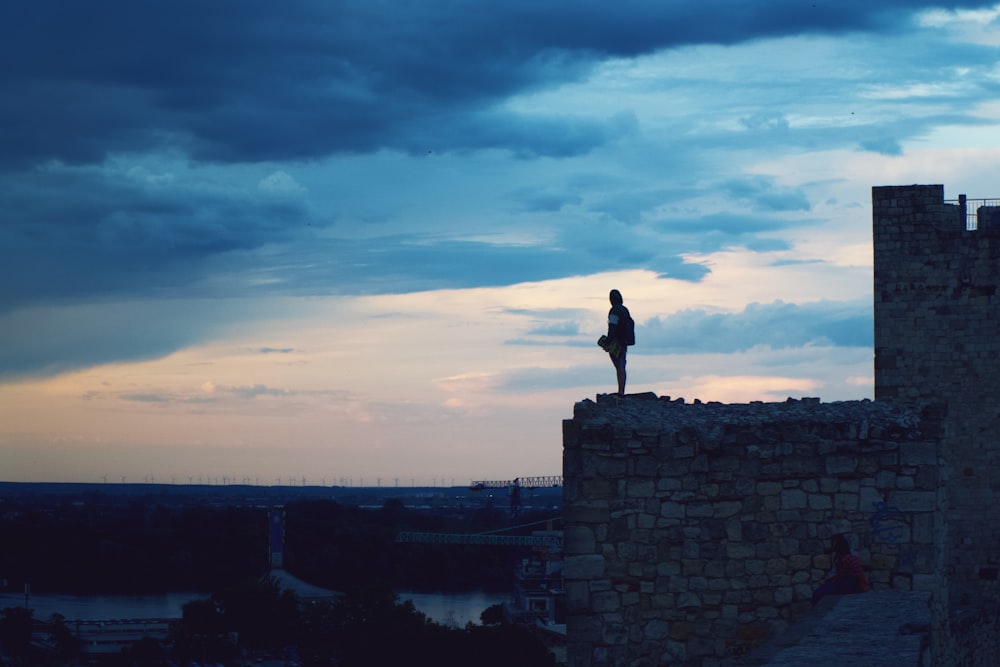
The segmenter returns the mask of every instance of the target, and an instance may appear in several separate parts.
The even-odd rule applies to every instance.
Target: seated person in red
[[[834,574],[829,577],[817,588],[812,597],[812,604],[816,603],[824,596],[830,594],[847,594],[865,592],[870,588],[862,568],[860,560],[852,552],[848,541],[843,534],[836,534],[831,537],[831,549],[833,553]]]

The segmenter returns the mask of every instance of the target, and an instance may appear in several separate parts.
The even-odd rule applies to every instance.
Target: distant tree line
[[[42,508],[5,506],[0,531],[5,537],[5,548],[0,551],[0,576],[14,589],[28,582],[33,592],[83,594],[136,594],[175,591],[211,591],[217,584],[263,574],[266,570],[267,546],[266,530],[257,526],[261,520],[261,510],[239,507],[174,509],[137,503],[102,505],[75,504]]]
[[[0,549],[0,581],[6,580],[9,589],[16,590],[28,582],[35,593],[99,594],[143,594],[173,591],[219,591],[268,572],[268,509],[255,507],[174,507],[147,502],[104,503],[91,501],[36,507],[24,502],[0,504],[0,530],[5,548]],[[506,547],[412,544],[398,544],[395,536],[402,531],[476,533],[496,530],[511,524],[507,512],[489,507],[465,512],[411,510],[393,498],[378,509],[363,509],[329,500],[303,501],[286,504],[285,568],[294,575],[317,586],[348,592],[359,589],[430,591],[507,590],[512,586],[512,561],[527,554],[526,550]],[[518,522],[524,525],[540,517],[524,516]]]

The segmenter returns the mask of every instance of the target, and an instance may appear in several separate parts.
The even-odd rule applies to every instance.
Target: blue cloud
[[[576,336],[579,332],[579,325],[575,322],[559,322],[529,329],[525,334],[532,335],[552,337],[556,336],[561,337],[569,337]]]
[[[860,145],[864,150],[890,156],[897,156],[902,155],[903,151],[901,145],[893,138],[887,137],[876,138],[863,140]]]
[[[713,313],[702,310],[684,310],[666,317],[656,317],[643,323],[637,331],[637,338],[641,336],[643,348],[653,351],[676,353],[725,353],[746,350],[756,346],[783,348],[818,344],[842,347],[873,347],[873,315],[870,300],[852,302],[821,301],[802,304],[792,304],[778,301],[768,304],[752,303],[739,313]]]
[[[799,188],[790,188],[777,186],[772,178],[761,176],[753,176],[739,179],[731,179],[722,185],[729,195],[739,200],[747,201],[755,209],[773,211],[808,211],[811,207],[809,200],[803,191]]]
[[[498,101],[551,84],[579,81],[606,57],[629,58],[690,44],[734,44],[787,35],[898,31],[914,11],[940,5],[932,0],[851,1],[812,4],[786,0],[750,5],[729,0],[710,0],[696,5],[643,1],[623,6],[562,0],[543,4],[514,0],[484,12],[473,2],[384,5],[362,1],[273,3],[253,0],[238,3],[187,0],[140,5],[120,0],[78,6],[55,0],[0,5],[0,63],[18,63],[0,77],[0,139],[5,148],[0,164],[27,166],[55,159],[71,162],[100,162],[110,153],[178,147],[201,160],[238,162],[314,158],[335,153],[371,152],[387,146],[422,154],[427,150],[428,131],[438,150],[496,147],[527,155],[572,155],[629,131],[620,121],[604,126],[569,118],[531,119],[496,110]],[[780,118],[747,116],[745,127],[782,127]],[[990,7],[991,1],[961,3],[967,7]]]

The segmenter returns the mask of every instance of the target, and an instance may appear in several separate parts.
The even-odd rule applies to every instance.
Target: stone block
[[[860,502],[860,495],[856,493],[837,493],[834,497],[834,508],[840,510],[852,512],[859,510]]]
[[[767,482],[758,482],[756,486],[757,494],[762,496],[773,495],[778,495],[782,489],[782,484],[778,482],[765,481]]]
[[[711,591],[727,591],[731,589],[731,582],[725,578],[720,577],[716,578],[708,579],[708,589]]]
[[[812,557],[805,554],[795,554],[788,557],[788,564],[789,570],[795,572],[808,570],[811,566]]]
[[[731,559],[745,559],[754,557],[756,552],[756,548],[754,544],[750,543],[729,543],[726,548],[727,556]]]
[[[736,519],[732,519],[726,522],[725,527],[726,539],[729,541],[740,541],[742,538],[742,526],[740,520]]]
[[[632,479],[627,481],[627,487],[626,496],[630,498],[651,498],[655,496],[655,481],[650,479]]]
[[[903,512],[908,512],[935,511],[937,503],[936,492],[932,491],[904,491],[896,490],[889,493],[889,505]]]
[[[677,609],[687,609],[699,607],[701,606],[701,600],[698,594],[688,592],[681,592],[677,594],[676,603]]]
[[[727,518],[739,514],[743,509],[743,503],[739,501],[720,501],[715,503],[714,503],[712,516],[716,518]]]
[[[900,463],[903,465],[936,465],[938,462],[937,447],[935,443],[913,442],[902,443],[899,451]]]
[[[704,567],[703,571],[705,576],[722,579],[726,576],[725,571],[726,562],[724,558],[724,549],[722,549],[723,554],[720,556],[721,560],[710,560],[704,563]]]
[[[564,570],[566,579],[581,579],[585,580],[598,578],[604,576],[606,567],[605,558],[601,555],[566,555],[564,559]]]
[[[698,592],[702,592],[708,589],[708,580],[702,576],[692,576],[688,581],[687,588],[689,591]]]
[[[808,496],[808,505],[810,509],[819,510],[827,510],[833,508],[833,502],[830,496],[821,494],[812,494]]]
[[[660,516],[666,518],[674,518],[681,519],[686,516],[686,505],[676,502],[662,502],[660,509]]]
[[[836,491],[843,493],[859,493],[861,484],[859,480],[855,479],[840,479],[836,481]]]
[[[884,502],[883,495],[872,486],[865,486],[860,489],[859,498],[859,509],[863,512],[874,512],[878,506]]]
[[[799,553],[800,549],[800,543],[798,539],[792,538],[781,538],[777,540],[779,556],[786,557]]]
[[[665,577],[675,576],[680,574],[682,569],[681,562],[678,560],[665,560],[661,559],[657,566],[656,570],[658,575]]]
[[[639,456],[635,462],[634,474],[639,477],[645,477],[654,478],[658,476],[659,472],[659,463],[654,457],[648,456]]]
[[[781,587],[774,590],[774,603],[779,606],[783,606],[789,604],[794,598],[794,590],[790,587]]]
[[[876,474],[876,487],[882,489],[891,489],[896,487],[896,476],[895,472],[888,470],[882,470]]]
[[[666,638],[671,629],[671,624],[663,620],[653,620],[646,623],[643,628],[645,638],[655,640],[660,640]]]
[[[767,541],[762,543],[757,544],[755,549],[756,557],[763,559],[767,559],[774,558],[779,556],[779,548],[777,544],[772,541]]]
[[[681,490],[682,486],[681,480],[669,477],[662,477],[657,480],[657,493],[662,495],[672,492]]]
[[[586,580],[579,580],[577,581],[566,581],[564,586],[565,594],[565,599],[567,610],[573,612],[589,612],[590,593],[589,584]]]
[[[596,543],[594,532],[590,527],[582,525],[569,525],[564,530],[564,545],[565,553],[577,555],[582,554],[593,554],[596,550]]]
[[[674,665],[685,664],[687,661],[687,648],[685,643],[674,640],[669,640],[665,643],[663,652],[659,657],[659,664],[666,665]],[[585,665],[579,667],[592,667],[589,663]],[[574,662],[572,667],[578,667]]]
[[[579,485],[580,496],[585,499],[606,499],[612,497],[615,489],[611,481],[604,479],[592,479],[588,480],[582,480]]]
[[[714,512],[713,504],[708,502],[695,502],[687,504],[687,516],[695,518],[705,518],[712,517]]]
[[[927,513],[919,513],[912,516],[912,538],[915,543],[924,544],[932,544],[935,540],[935,518],[933,514]]]
[[[788,571],[788,563],[786,559],[782,558],[769,558],[765,564],[765,572],[772,575],[784,573]]]
[[[602,613],[615,612],[621,610],[621,601],[620,594],[615,591],[612,590],[608,591],[604,591],[591,594],[590,599],[591,611],[598,613]]]
[[[829,456],[825,461],[825,470],[827,474],[834,475],[838,475],[852,473],[858,468],[858,460],[853,457],[843,456]]]
[[[610,646],[620,646],[626,644],[629,632],[626,624],[619,622],[605,622],[600,636],[603,644]]]
[[[564,507],[564,519],[568,525],[578,523],[603,524],[609,520],[610,516],[610,510],[607,500],[603,501],[586,503],[576,503]]]
[[[697,558],[693,558],[689,559],[681,559],[681,572],[684,576],[701,575],[704,571],[704,565],[703,561]]]
[[[782,510],[803,509],[807,507],[807,496],[803,491],[794,489],[780,491],[780,507]]]

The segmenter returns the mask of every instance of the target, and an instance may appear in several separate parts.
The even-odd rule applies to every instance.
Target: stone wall
[[[875,400],[920,405],[936,405],[944,418],[946,432],[942,476],[947,488],[947,520],[942,522],[941,575],[947,579],[953,605],[994,603],[1000,595],[1000,515],[994,511],[1000,448],[1000,313],[996,307],[1000,282],[1000,225],[992,224],[988,208],[980,209],[978,230],[967,230],[964,212],[959,206],[943,202],[943,185],[873,187],[874,286],[875,296]]]
[[[576,404],[573,419],[564,422],[564,502],[568,651],[569,667],[718,664],[726,656],[736,655],[786,627],[809,609],[812,591],[831,567],[825,549],[832,533],[848,533],[875,587],[925,591],[935,587],[935,517],[941,500],[938,476],[939,424],[933,412],[921,416],[903,407],[864,401],[823,404],[818,399],[741,405],[691,404],[650,395],[618,399],[606,395]]]
[[[564,489],[569,655],[572,667],[599,665],[711,664],[782,628],[809,607],[808,594],[829,564],[822,550],[830,533],[850,532],[876,587],[932,591],[934,665],[993,665],[1000,656],[1000,514],[993,509],[1000,481],[1000,294],[1000,210],[977,206],[977,225],[966,225],[966,204],[945,203],[943,185],[873,187],[875,402],[695,405],[650,396],[618,402],[610,396],[580,403],[564,426]]]

